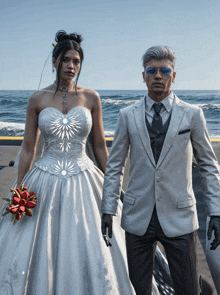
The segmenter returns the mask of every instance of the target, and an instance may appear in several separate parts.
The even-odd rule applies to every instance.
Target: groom
[[[193,153],[197,161],[203,181],[205,199],[208,213],[211,217],[208,234],[209,240],[214,229],[215,239],[212,244],[213,251],[220,243],[220,180],[218,164],[210,142],[205,119],[201,108],[181,101],[170,89],[176,75],[174,70],[175,62],[175,54],[168,46],[156,46],[148,49],[143,57],[143,78],[149,92],[139,102],[120,111],[118,122],[106,169],[102,206],[102,233],[106,241],[106,228],[110,238],[112,234],[112,221],[117,213],[117,207],[121,189],[123,172],[125,161],[130,150],[130,170],[128,187],[124,197],[121,225],[126,233],[126,241],[129,275],[137,295],[151,294],[155,241],[160,241],[164,247],[166,254],[176,294],[194,295],[199,293],[196,264],[196,232],[198,225],[196,206],[196,201],[192,187],[192,167]]]

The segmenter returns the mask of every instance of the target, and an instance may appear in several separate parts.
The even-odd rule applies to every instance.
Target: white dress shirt
[[[162,118],[163,125],[165,124],[171,113],[174,97],[173,91],[172,93],[171,91],[170,95],[165,98],[161,101],[162,105],[163,105],[161,109],[160,114]],[[145,97],[145,111],[146,117],[150,125],[152,125],[152,120],[155,112],[153,106],[153,105],[155,102],[155,101],[151,99],[147,94]]]

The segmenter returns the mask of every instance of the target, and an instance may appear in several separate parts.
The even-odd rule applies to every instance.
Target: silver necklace
[[[74,85],[74,81],[69,87],[64,87],[66,86],[59,87],[60,90],[64,92],[62,96],[63,98],[62,104],[63,106],[66,105],[66,98],[67,94],[66,94],[69,89]],[[54,81],[54,85],[57,86],[56,81]]]

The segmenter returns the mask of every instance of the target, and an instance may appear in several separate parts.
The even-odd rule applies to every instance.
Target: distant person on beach
[[[130,170],[128,187],[124,197],[121,225],[126,232],[126,245],[130,279],[135,289],[137,295],[150,295],[152,291],[152,280],[155,244],[158,240],[164,246],[176,295],[194,295],[199,293],[199,288],[196,261],[196,232],[198,224],[196,201],[192,187],[192,169],[193,153],[197,161],[204,184],[204,197],[210,218],[209,233],[214,232],[215,238],[210,247],[214,250],[220,245],[220,179],[218,163],[211,145],[202,108],[181,101],[170,89],[176,78],[174,52],[168,46],[155,46],[148,49],[143,56],[143,79],[147,86],[148,92],[139,102],[120,111],[112,148],[107,162],[101,211],[102,215],[102,233],[112,236],[112,225],[117,217],[118,204],[122,183],[123,170],[127,156],[130,155]]]
[[[34,209],[33,216],[21,218],[14,226],[11,222],[11,215],[1,216],[6,209],[7,203],[2,208],[0,218],[0,294],[32,295],[36,294],[47,295],[97,295],[110,294],[119,295],[124,294],[129,295],[136,294],[129,279],[127,268],[126,249],[124,238],[124,232],[121,228],[119,218],[115,223],[114,238],[111,242],[113,247],[107,247],[100,232],[101,224],[100,211],[105,168],[108,154],[103,128],[101,102],[98,93],[90,89],[83,88],[77,84],[83,61],[83,52],[81,46],[82,36],[75,34],[67,34],[64,30],[56,33],[56,44],[53,50],[53,66],[56,72],[56,79],[53,84],[40,91],[35,92],[28,101],[24,140],[19,163],[17,185],[24,183],[28,190],[36,192],[38,203]],[[43,155],[31,168],[35,153],[39,128],[45,143]],[[86,154],[86,146],[89,133],[92,139],[94,153],[100,165],[101,171]]]

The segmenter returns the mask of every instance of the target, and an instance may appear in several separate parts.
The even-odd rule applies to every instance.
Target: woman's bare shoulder
[[[100,101],[100,97],[97,91],[87,88],[81,87],[80,88],[79,90],[85,97],[86,98],[94,102],[95,103],[99,102]]]
[[[45,96],[52,95],[53,95],[55,91],[53,85],[51,85],[47,87],[40,90],[38,90],[35,92],[30,96],[29,101],[28,103],[34,106],[34,105],[38,106],[41,101],[44,100],[45,100]]]

